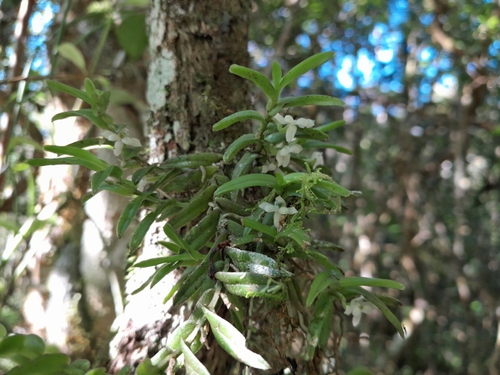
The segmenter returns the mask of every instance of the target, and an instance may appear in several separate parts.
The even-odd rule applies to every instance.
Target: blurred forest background
[[[289,95],[316,93],[337,96],[346,102],[345,109],[309,108],[305,114],[320,124],[343,118],[348,123],[331,135],[337,143],[352,150],[350,157],[327,149],[324,160],[340,184],[363,195],[345,202],[346,210],[339,216],[311,218],[311,227],[318,237],[335,242],[346,250],[335,258],[348,274],[388,278],[404,283],[406,290],[392,294],[404,304],[398,313],[409,334],[403,341],[380,313],[373,312],[355,329],[347,318],[341,348],[342,368],[348,370],[361,364],[380,374],[500,374],[500,124],[500,3],[490,0],[338,0],[253,0],[248,50],[254,67],[270,77],[271,62],[278,61],[285,70],[317,52],[335,51],[335,58],[314,72],[302,76]],[[83,204],[81,200],[88,188],[89,171],[65,166],[31,169],[24,163],[28,158],[43,156],[42,144],[66,144],[91,135],[94,130],[85,121],[49,121],[55,113],[82,105],[70,97],[52,95],[43,81],[48,77],[79,88],[87,75],[112,93],[111,115],[127,125],[147,146],[148,108],[146,97],[148,0],[0,0],[0,105],[0,322],[11,330],[36,333],[71,356],[106,361],[110,326],[123,308],[121,293],[124,287],[127,237],[117,241],[113,229],[126,199],[103,193]],[[262,106],[260,93],[254,93],[253,102]],[[113,158],[110,152],[99,156]]]

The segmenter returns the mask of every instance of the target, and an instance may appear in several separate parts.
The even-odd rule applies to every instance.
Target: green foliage
[[[46,353],[45,345],[42,339],[35,335],[13,334],[6,337],[6,330],[4,326],[0,324],[0,358],[9,360],[11,364],[11,369],[5,373],[11,375],[106,375],[105,368],[99,368],[91,369],[90,361],[84,360],[76,360],[72,362],[69,356],[61,353]],[[125,375],[129,372],[129,368],[125,367],[120,372],[121,375]]]
[[[102,144],[114,146],[116,156],[123,152],[125,161],[134,157],[142,167],[134,171],[131,181],[123,178],[125,168],[110,166],[84,148],[98,144],[97,140],[65,146],[46,146],[45,150],[72,157],[29,160],[30,165],[80,164],[94,171],[90,195],[106,189],[134,197],[124,209],[118,221],[117,234],[120,238],[141,209],[146,208],[149,212],[134,231],[129,249],[134,252],[155,220],[168,222],[162,226],[169,241],[160,242],[174,254],[141,261],[134,265],[139,268],[159,266],[147,281],[132,293],[154,285],[175,269],[185,269],[180,279],[165,297],[165,302],[173,298],[174,307],[190,302],[194,307],[191,316],[172,333],[168,340],[165,355],[177,359],[177,366],[184,365],[188,373],[209,373],[194,355],[200,349],[205,333],[202,327],[208,322],[217,341],[234,358],[251,367],[264,370],[271,368],[263,357],[247,348],[245,336],[235,327],[246,330],[243,312],[231,311],[232,322],[223,319],[215,313],[226,298],[257,298],[290,305],[305,323],[307,347],[303,358],[311,360],[318,347],[325,348],[330,334],[335,304],[346,307],[347,301],[362,296],[381,310],[403,337],[404,332],[400,322],[377,295],[362,288],[366,286],[402,289],[402,285],[390,280],[345,277],[341,268],[319,252],[309,231],[304,226],[304,218],[311,213],[339,213],[341,205],[340,199],[358,195],[339,185],[302,151],[316,148],[334,148],[342,152],[349,152],[328,141],[328,132],[344,124],[338,121],[315,128],[312,120],[296,119],[278,114],[285,108],[310,105],[344,105],[339,99],[321,95],[311,95],[280,98],[281,90],[300,76],[332,58],[333,53],[325,52],[306,59],[283,76],[279,65],[273,64],[272,83],[260,73],[245,67],[232,65],[231,72],[256,84],[268,98],[265,115],[253,110],[237,112],[213,124],[213,130],[219,131],[243,121],[254,120],[260,125],[256,134],[245,134],[228,146],[224,155],[207,153],[178,156],[158,165],[150,165],[142,158],[137,140],[129,137],[126,128],[116,126],[106,111],[110,94],[99,90],[87,78],[84,92],[52,81],[49,86],[88,102],[92,109],[66,112],[53,117],[83,116],[104,130]],[[296,294],[289,291],[290,281],[300,277],[287,269],[292,259],[302,259],[312,264],[313,269],[324,268],[312,284],[305,304]],[[137,373],[155,373],[164,369],[164,363],[155,359],[142,362]]]

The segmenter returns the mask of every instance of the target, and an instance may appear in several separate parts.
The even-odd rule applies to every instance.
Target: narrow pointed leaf
[[[44,147],[45,150],[51,152],[55,153],[59,155],[69,155],[75,157],[93,164],[97,167],[99,171],[104,170],[109,166],[106,162],[100,159],[89,151],[83,150],[79,148],[66,146],[53,146],[49,145]]]
[[[236,64],[232,64],[229,71],[234,74],[251,81],[255,83],[266,95],[270,100],[276,101],[278,96],[276,90],[267,78],[259,72]]]
[[[342,287],[363,286],[378,287],[391,288],[400,290],[404,290],[405,288],[403,285],[395,281],[391,280],[375,278],[357,277],[347,277],[339,280],[339,285]]]
[[[307,106],[311,105],[322,106],[338,106],[342,107],[346,104],[341,100],[334,97],[323,95],[305,95],[307,96],[293,97],[287,97],[283,98],[278,101],[278,105],[283,105],[283,108],[288,108],[300,106]]]
[[[310,307],[318,295],[329,286],[334,283],[338,282],[338,280],[331,278],[331,273],[328,271],[323,271],[315,277],[314,281],[311,285],[309,293],[306,302],[306,307]]]
[[[82,100],[89,104],[93,104],[91,98],[87,93],[83,91],[64,84],[62,83],[51,80],[46,80],[47,85],[52,89],[58,91],[62,92]]]
[[[230,181],[224,184],[217,189],[214,194],[215,196],[219,196],[227,192],[243,189],[250,187],[258,186],[265,187],[274,188],[278,188],[279,186],[275,177],[271,175],[265,174],[247,174],[249,175],[244,175]]]
[[[350,288],[346,288],[346,290],[350,290],[356,293],[364,296],[367,300],[375,305],[386,317],[397,330],[401,337],[404,338],[405,334],[404,327],[399,320],[380,299],[373,293],[363,288],[359,287],[352,287]]]
[[[190,349],[185,343],[181,338],[180,345],[182,352],[184,355],[184,359],[187,375],[210,375],[209,371],[206,368],[198,359],[193,353]]]
[[[117,227],[117,234],[120,239],[134,218],[136,217],[137,213],[141,207],[142,203],[146,197],[146,195],[140,195],[135,198],[127,204],[118,220]]]
[[[333,58],[334,54],[333,52],[324,52],[312,56],[303,61],[294,67],[282,78],[279,86],[280,90],[285,87],[291,82],[307,72],[323,64],[332,58]]]
[[[246,348],[245,338],[234,326],[211,311],[204,307],[202,307],[205,316],[209,322],[213,333],[217,341],[224,349],[229,354],[234,358],[252,367],[263,370],[267,370],[271,368],[269,364],[265,361],[263,357],[253,352]]]
[[[254,119],[259,121],[264,122],[265,120],[262,115],[258,112],[253,110],[244,110],[246,111],[241,111],[233,114],[219,121],[213,125],[213,130],[218,131],[222,130],[234,124],[235,123],[247,120]]]
[[[83,117],[96,125],[100,128],[106,130],[110,130],[109,125],[100,117],[94,115],[91,109],[81,109],[79,110],[75,110],[62,112],[52,117],[51,121],[55,121],[63,119],[70,117]]]

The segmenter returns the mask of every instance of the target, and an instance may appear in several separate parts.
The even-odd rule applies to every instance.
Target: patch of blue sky
[[[384,113],[385,112],[385,108],[380,104],[376,102],[373,102],[371,106],[371,113],[375,116],[377,116]]]
[[[341,89],[347,91],[353,90],[355,87],[355,81],[353,76],[350,71],[342,70],[342,69],[338,71],[337,76],[337,80],[335,81],[335,85],[336,87]]]
[[[396,70],[396,68],[394,64],[387,64],[381,69],[382,75],[388,77],[386,76],[391,76]]]
[[[398,93],[402,93],[404,90],[404,86],[401,81],[397,80],[392,80],[389,85],[391,91]]]
[[[330,49],[331,50],[338,52],[342,52],[343,50],[343,48],[342,41],[338,40],[334,40],[336,41],[331,42]]]
[[[421,81],[419,89],[420,94],[425,95],[430,95],[432,91],[432,87],[430,83],[426,80],[425,79]]]
[[[494,59],[490,59],[487,64],[488,67],[494,69],[498,68],[499,64],[498,65],[498,60]]]
[[[303,22],[301,26],[304,31],[309,34],[317,34],[319,29],[317,21],[313,19],[314,20],[310,20]]]
[[[408,21],[409,17],[409,6],[407,0],[390,0],[388,6],[388,10],[390,14],[389,19],[389,25],[392,27],[397,27],[404,23]]]
[[[466,70],[469,74],[474,73],[477,71],[477,67],[475,63],[471,62],[469,62],[466,66]]]
[[[370,84],[373,78],[373,71],[376,64],[374,60],[372,55],[366,49],[362,48],[358,52],[356,67],[358,72],[360,72],[361,78],[360,82],[362,85],[366,85]]]
[[[364,16],[362,20],[362,24],[365,26],[366,26],[370,25],[373,21],[372,17],[368,16]]]
[[[352,38],[350,37],[354,36],[355,32],[353,28],[348,28],[344,31],[344,35],[348,38]]]
[[[297,34],[296,40],[295,38],[297,44],[306,49],[310,48],[311,44],[311,42],[310,38],[308,34],[303,33],[298,35]]]
[[[324,36],[325,35],[319,34],[317,38],[318,43],[321,47],[323,52],[324,51],[326,50],[324,49],[330,46],[330,40],[329,38]]]
[[[307,72],[307,73],[299,77],[297,81],[297,85],[302,88],[305,88],[310,87],[314,80],[314,74],[311,72]]]
[[[348,1],[344,4],[343,9],[343,11],[348,12],[354,9],[354,4],[352,2]]]
[[[346,95],[345,101],[346,105],[351,107],[355,108],[359,106],[361,101],[359,96],[355,95],[348,95],[347,97]]]
[[[437,66],[431,65],[427,67],[424,72],[425,76],[429,78],[433,78],[437,76],[438,72]]]
[[[431,100],[431,95],[429,94],[424,94],[420,93],[418,97],[418,101],[422,103],[429,103]],[[419,106],[418,108],[420,108]]]
[[[488,51],[491,56],[497,56],[500,50],[500,41],[498,40],[496,40],[492,42],[488,48]]]
[[[369,35],[368,39],[371,45],[375,46],[380,44],[385,38],[385,35],[388,31],[388,26],[385,24],[378,22],[377,22],[374,27],[372,31]]]
[[[404,33],[399,30],[394,30],[389,33],[385,39],[385,43],[389,46],[394,47],[399,47],[399,46],[404,40]]]
[[[419,20],[422,25],[427,26],[428,26],[433,22],[434,18],[434,14],[432,13],[426,13],[428,14],[423,14],[419,16]]]
[[[388,48],[378,48],[375,53],[377,61],[381,62],[386,64],[391,62],[394,58],[395,54],[395,50]]]
[[[417,56],[418,60],[424,62],[429,62],[435,57],[436,53],[436,52],[434,48],[430,46],[426,46],[420,50]]]
[[[444,88],[449,90],[454,88],[458,86],[458,80],[456,76],[452,74],[446,73],[448,74],[443,74],[439,79],[438,81]]]
[[[441,53],[441,55],[438,61],[438,66],[441,71],[446,71],[450,70],[453,66],[453,60],[446,54]]]
[[[354,44],[350,43],[344,46],[344,49],[345,53],[349,54],[353,54],[354,53],[356,48],[355,48]]]
[[[329,61],[319,67],[318,72],[318,76],[322,79],[332,82],[334,77],[334,71],[332,63]]]

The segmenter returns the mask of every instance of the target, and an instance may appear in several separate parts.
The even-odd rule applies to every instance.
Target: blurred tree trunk
[[[223,152],[230,143],[247,129],[240,127],[233,127],[226,132],[212,133],[212,125],[225,116],[249,106],[248,90],[241,79],[230,74],[228,70],[231,64],[248,65],[249,61],[247,50],[250,0],[219,0],[215,1],[153,0],[149,19],[149,45],[150,59],[147,95],[151,110],[149,126],[150,163],[157,163],[178,155],[206,151]],[[179,273],[172,272],[153,288],[148,288],[135,295],[129,294],[148,279],[153,270],[147,268],[131,270],[126,284],[127,302],[124,313],[117,320],[118,332],[112,343],[112,362],[110,369],[115,372],[127,364],[134,366],[147,356],[156,354],[165,341],[165,337],[185,319],[186,309],[177,310],[172,308],[171,303],[163,304],[164,297],[179,278]],[[203,361],[212,374],[224,374],[229,363],[235,362],[213,344]],[[164,254],[166,249],[154,244],[164,237],[161,224],[151,228],[138,259],[144,259]]]

